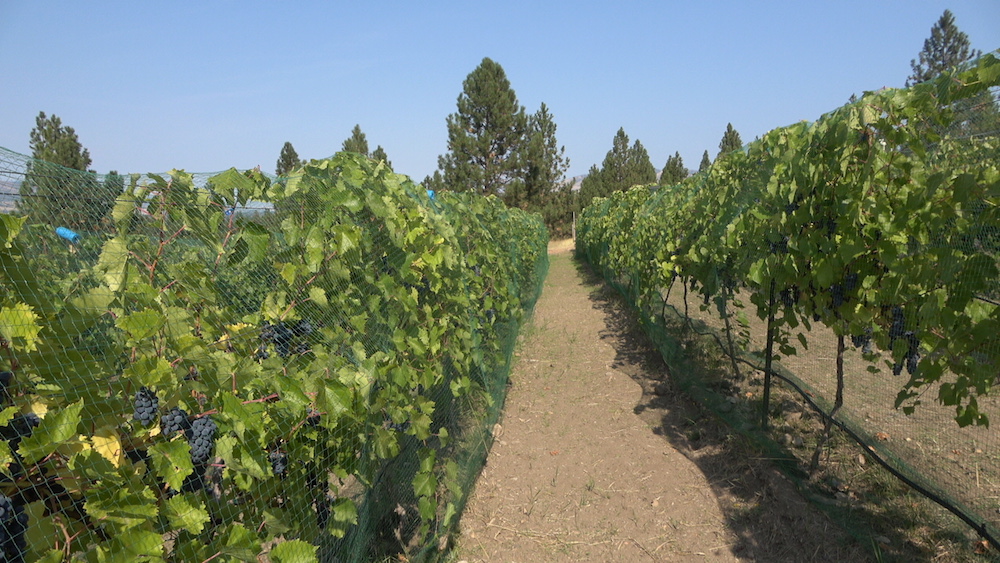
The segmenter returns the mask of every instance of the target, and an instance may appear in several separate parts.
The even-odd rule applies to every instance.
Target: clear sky
[[[290,140],[302,158],[323,158],[337,151],[358,123],[372,146],[383,145],[396,170],[419,180],[436,169],[438,155],[446,152],[446,116],[454,112],[464,79],[486,56],[502,64],[521,104],[532,113],[545,101],[558,126],[557,137],[571,161],[570,175],[580,175],[603,160],[619,127],[646,147],[657,169],[677,150],[689,168],[696,168],[705,149],[713,158],[729,121],[747,142],[773,128],[816,117],[845,103],[852,93],[903,85],[930,29],[947,7],[955,13],[957,26],[984,52],[1000,49],[1000,0],[733,1],[662,1],[324,2],[206,1],[197,2],[0,0],[0,146],[29,155],[29,134],[39,111],[57,115],[76,131],[98,172],[160,172],[179,167],[195,173],[256,166],[273,173],[282,144]]]

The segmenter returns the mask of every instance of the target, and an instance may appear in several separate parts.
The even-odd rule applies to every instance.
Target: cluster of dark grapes
[[[15,416],[6,427],[0,428],[0,432],[5,440],[7,440],[12,451],[16,451],[22,438],[31,436],[33,429],[37,427],[40,423],[40,419],[37,414],[31,412]]]
[[[161,430],[162,434],[166,437],[170,437],[177,432],[185,432],[191,428],[189,417],[187,412],[177,406],[171,408],[168,412],[161,416],[160,420]]]
[[[410,425],[410,421],[405,421],[401,423],[395,423],[392,419],[388,414],[383,414],[384,423],[383,421],[383,427],[389,429],[393,430],[397,432],[405,433],[409,429]]]
[[[781,235],[781,240],[777,242],[769,242],[770,252],[772,254],[788,254],[788,247],[789,237],[785,235]]]
[[[864,333],[857,335],[852,335],[851,337],[852,343],[855,348],[861,348],[863,354],[868,355],[873,354],[872,341],[872,331],[871,327],[867,327]]]
[[[800,298],[800,291],[798,286],[793,286],[783,289],[779,293],[779,297],[783,305],[788,308],[793,308]]]
[[[26,543],[25,534],[28,522],[28,516],[21,505],[15,505],[11,499],[0,493],[0,561],[21,563],[25,562]]]
[[[895,342],[900,339],[905,339],[907,346],[907,351],[903,359],[893,365],[893,375],[901,375],[905,363],[908,374],[912,375],[916,373],[920,359],[920,343],[914,331],[907,331],[905,325],[905,314],[901,306],[894,306],[892,312],[892,321],[889,332],[890,340],[890,349],[894,349]]]
[[[9,399],[9,395],[8,388],[13,380],[14,375],[13,372],[5,370],[6,371],[0,371],[0,398],[5,402]]]
[[[306,476],[307,487],[313,491],[314,497],[314,506],[317,518],[317,524],[320,529],[325,529],[328,523],[331,512],[330,513],[331,500],[328,494],[326,480],[320,478],[314,464],[309,464]]]
[[[134,414],[132,419],[147,427],[152,424],[157,415],[159,406],[158,399],[155,393],[147,387],[143,386],[136,393],[133,400]]]
[[[831,305],[834,310],[839,309],[845,303],[849,301],[847,295],[856,289],[859,278],[857,272],[848,272],[841,283],[832,284],[829,290],[831,297]]]
[[[825,226],[827,230],[827,234],[830,236],[833,236],[837,229],[837,224],[836,220],[832,219],[827,219],[825,222]]]
[[[18,478],[24,473],[23,462],[17,451],[22,438],[28,437],[32,435],[34,428],[38,427],[40,423],[40,419],[37,414],[30,412],[26,414],[20,414],[16,416],[9,422],[7,426],[0,428],[0,435],[7,442],[10,449],[13,453],[14,461],[10,463],[10,470],[13,477]]]
[[[314,331],[314,327],[310,321],[304,319],[294,323],[286,323],[282,321],[272,324],[265,321],[261,327],[260,334],[261,344],[256,354],[257,359],[267,359],[269,355],[268,348],[272,345],[279,356],[285,358],[294,353],[300,354],[308,352],[310,348],[307,342],[301,342],[296,343],[296,339],[309,336]]]
[[[288,456],[286,452],[277,448],[273,448],[269,453],[268,458],[271,464],[273,473],[277,476],[283,478],[286,476],[288,467]]]
[[[186,435],[190,447],[190,451],[192,462],[196,465],[203,465],[207,463],[211,457],[214,449],[217,426],[209,415],[195,419],[187,430]]]
[[[307,411],[307,416],[306,421],[310,426],[315,427],[319,425],[321,417],[321,413],[315,409],[309,408]]]

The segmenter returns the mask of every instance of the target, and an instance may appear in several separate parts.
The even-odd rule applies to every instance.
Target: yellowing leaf
[[[31,403],[29,407],[29,412],[36,414],[40,418],[44,418],[48,410],[48,406],[44,403],[35,401]]]
[[[116,467],[120,467],[123,460],[123,449],[117,433],[114,428],[108,427],[104,427],[97,430],[91,440],[94,449],[103,457],[112,463]]]
[[[37,335],[41,329],[37,322],[38,317],[27,304],[20,303],[10,307],[5,306],[0,311],[0,334],[17,349],[32,351],[36,350]]]

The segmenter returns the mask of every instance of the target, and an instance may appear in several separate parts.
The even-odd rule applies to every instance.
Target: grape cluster
[[[286,475],[288,467],[288,457],[287,453],[278,449],[271,450],[268,457],[272,467],[273,472],[276,476],[283,477]]]
[[[863,334],[851,336],[852,343],[855,348],[861,348],[863,354],[868,355],[873,354],[872,341],[872,329],[868,326]]]
[[[260,336],[261,344],[256,355],[257,359],[268,359],[267,347],[272,344],[280,357],[284,358],[294,353],[304,353],[309,351],[308,345],[304,342],[300,342],[295,346],[295,339],[310,335],[315,329],[310,321],[303,319],[293,324],[280,321],[274,324],[266,322],[261,326]]]
[[[177,432],[186,431],[192,427],[187,412],[176,406],[171,408],[168,412],[161,416],[160,422],[161,430],[164,436],[169,437]]]
[[[330,509],[331,503],[329,497],[325,494],[315,499],[315,505],[317,516],[317,524],[320,529],[325,529],[329,521],[331,513]]]
[[[34,430],[40,423],[40,418],[33,412],[16,416],[9,422],[7,426],[0,428],[0,434],[8,443],[8,445],[13,454],[14,460],[10,463],[9,468],[11,473],[14,478],[20,477],[24,471],[22,458],[17,452],[20,443],[22,438],[31,436]]]
[[[837,310],[845,303],[849,301],[848,294],[852,292],[856,289],[859,279],[857,272],[848,272],[844,277],[841,283],[836,283],[831,285],[829,290],[831,297],[831,304],[833,309]]]
[[[7,562],[16,562],[21,563],[25,562],[26,543],[25,534],[28,522],[28,516],[21,505],[14,505],[11,499],[0,493],[0,560]]]
[[[187,439],[190,446],[191,459],[194,464],[204,464],[208,462],[213,452],[217,427],[213,420],[212,422],[210,415],[195,419],[192,423],[190,427],[187,431]]]
[[[309,408],[307,412],[307,416],[306,421],[309,425],[315,427],[319,425],[321,416],[320,412],[311,408]]]
[[[148,426],[152,424],[157,415],[159,403],[156,394],[147,387],[143,386],[135,395],[133,400],[134,412],[133,419],[137,421],[144,426]]]
[[[11,450],[16,451],[22,438],[31,436],[33,429],[40,424],[40,419],[37,414],[30,412],[28,413],[14,417],[7,426],[0,428],[0,432],[4,439],[8,441]]]
[[[409,429],[410,425],[410,421],[405,421],[401,423],[397,423],[393,421],[392,417],[387,413],[383,413],[383,428],[391,429],[397,432],[405,433]]]
[[[779,293],[779,297],[783,305],[788,308],[793,308],[800,298],[800,291],[798,286],[793,286],[783,289]]]
[[[914,375],[917,370],[920,359],[920,343],[915,331],[910,331],[906,330],[905,314],[901,306],[894,306],[892,312],[892,321],[889,332],[890,340],[890,349],[894,349],[895,342],[900,339],[904,339],[907,344],[907,350],[903,358],[898,362],[893,365],[893,375],[901,375],[904,365],[910,375]]]
[[[769,241],[769,248],[771,254],[788,254],[788,249],[789,237],[785,235],[781,235],[781,239],[777,242]]]

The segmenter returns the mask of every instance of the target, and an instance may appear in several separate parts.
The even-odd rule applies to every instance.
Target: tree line
[[[438,170],[423,179],[424,188],[441,191],[473,192],[500,197],[508,206],[541,213],[553,237],[568,235],[575,214],[596,198],[637,185],[675,185],[690,175],[678,151],[669,157],[658,174],[640,140],[631,143],[623,127],[614,136],[611,147],[601,165],[593,164],[577,189],[573,180],[566,177],[570,162],[556,136],[557,127],[553,114],[544,102],[530,115],[520,103],[501,65],[487,57],[465,79],[455,112],[446,118],[448,140],[446,153],[438,157]],[[29,141],[34,161],[20,189],[19,210],[71,228],[91,228],[104,220],[125,182],[114,170],[101,181],[68,183],[46,170],[46,163],[86,171],[91,163],[89,151],[82,146],[73,128],[63,125],[59,117],[40,112]],[[947,69],[978,57],[982,53],[971,48],[968,36],[956,27],[953,14],[948,9],[934,25],[917,58],[910,61],[912,73],[907,80],[907,87],[934,77]],[[358,153],[393,167],[381,144],[372,151],[359,123],[343,143],[340,150]],[[304,164],[290,141],[283,144],[274,171],[281,178]],[[722,136],[717,156],[742,148],[743,141],[730,122]],[[697,170],[705,171],[713,162],[705,149]]]

